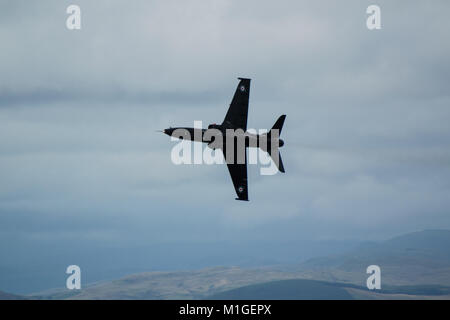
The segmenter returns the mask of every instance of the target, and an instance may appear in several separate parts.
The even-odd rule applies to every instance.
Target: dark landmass
[[[7,293],[0,291],[0,300],[26,300],[27,298],[23,296]]]
[[[254,299],[259,300],[337,300],[351,300],[353,299],[352,295],[347,292],[344,287],[339,286],[326,282],[322,281],[298,279],[292,280],[283,280],[247,286],[223,292],[211,296],[208,298],[215,300],[250,300]]]

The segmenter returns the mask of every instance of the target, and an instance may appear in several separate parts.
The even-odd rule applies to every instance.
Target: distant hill
[[[309,299],[332,300],[351,300],[354,298],[347,291],[345,288],[322,281],[298,279],[292,280],[283,280],[247,286],[223,292],[210,296],[209,299],[220,300],[250,300],[254,299],[259,300],[305,300]]]
[[[26,299],[25,297],[17,295],[7,293],[0,291],[0,300],[22,300]]]
[[[338,255],[311,259],[301,264],[297,270],[309,278],[338,282],[347,282],[364,285],[367,278],[365,271],[368,266],[373,264],[380,266],[382,273],[382,283],[389,285],[405,285],[436,284],[450,286],[450,230],[429,230],[407,234],[378,243],[367,244],[347,253]]]
[[[450,230],[431,230],[408,234],[377,243],[368,243],[344,254],[312,259],[293,268],[271,268],[267,267],[261,268],[244,269],[237,267],[219,267],[188,271],[164,272],[151,272],[130,275],[117,280],[97,283],[86,286],[80,291],[70,291],[66,289],[53,290],[29,296],[34,299],[202,299],[206,298],[217,299],[380,299],[450,299]],[[366,287],[366,267],[373,264],[379,265],[381,269],[382,291],[369,291]]]
[[[355,285],[347,283],[334,283],[314,280],[296,279],[276,281],[246,286],[218,293],[206,298],[214,300],[249,300],[253,299],[262,300],[361,300],[384,299],[388,300],[397,299],[405,300],[416,299],[427,299],[450,300],[450,287],[446,287],[437,285],[393,286],[387,287],[381,290],[369,290],[365,287]]]
[[[274,270],[269,268],[264,268],[244,269],[236,267],[216,267],[199,270],[189,271],[159,272],[150,272],[130,275],[120,279],[112,281],[98,283],[85,287],[81,291],[63,289],[40,293],[31,296],[35,299],[195,299],[204,298],[210,295],[223,291],[244,286],[273,280],[288,279],[295,278],[296,274]]]

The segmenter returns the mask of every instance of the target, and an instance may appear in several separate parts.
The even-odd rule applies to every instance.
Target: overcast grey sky
[[[448,1],[218,1],[0,1],[0,269],[9,271],[34,262],[42,251],[79,250],[107,246],[124,248],[170,244],[253,243],[264,240],[279,243],[312,240],[375,240],[410,231],[434,228],[450,228],[450,60]],[[282,151],[286,174],[260,177],[258,166],[249,166],[249,203],[237,202],[226,166],[174,166],[169,159],[173,141],[154,131],[171,126],[192,126],[195,119],[205,124],[222,121],[240,76],[252,78],[248,127],[269,129],[280,114],[288,114],[282,136],[286,144]],[[82,8],[82,30],[69,32],[65,25],[67,5],[74,3]],[[381,7],[382,30],[370,31],[366,28],[366,6],[376,3]],[[15,288],[7,275],[0,279],[4,287]],[[184,268],[183,263],[174,259],[177,268]]]

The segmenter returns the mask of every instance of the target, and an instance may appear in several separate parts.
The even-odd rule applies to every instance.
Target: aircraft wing
[[[245,162],[242,164],[237,163],[236,156],[233,163],[227,162],[227,166],[238,198],[236,200],[248,201],[248,192],[247,169],[247,157],[245,154]],[[226,161],[225,153],[224,151],[224,157]]]
[[[239,78],[240,81],[238,85],[231,103],[222,125],[226,128],[235,129],[243,129],[245,132],[247,129],[247,125],[248,109],[250,89],[250,79],[243,78]]]

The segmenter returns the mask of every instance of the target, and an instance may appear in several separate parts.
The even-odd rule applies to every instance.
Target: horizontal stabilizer
[[[278,152],[278,159],[275,158],[277,158],[277,154],[273,155],[269,153],[272,159],[276,165],[280,172],[285,173],[285,171],[280,152]]]

